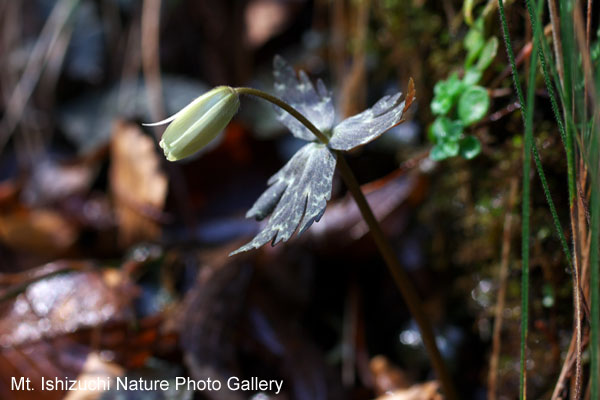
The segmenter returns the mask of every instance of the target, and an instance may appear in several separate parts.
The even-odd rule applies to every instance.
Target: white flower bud
[[[154,126],[171,123],[163,134],[160,145],[169,161],[176,161],[192,155],[208,144],[224,129],[239,109],[239,96],[233,88],[226,86],[220,86],[200,96],[174,115],[160,122],[143,125]]]

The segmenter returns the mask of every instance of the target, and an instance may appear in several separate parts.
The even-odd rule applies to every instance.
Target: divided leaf
[[[316,89],[304,71],[299,72],[298,78],[293,68],[280,56],[275,56],[274,61],[275,92],[276,96],[289,104],[297,110],[317,127],[320,131],[329,131],[333,126],[335,115],[331,94],[325,86],[322,80],[318,79]],[[278,107],[274,107],[278,120],[284,124],[297,138],[309,141],[317,140],[313,134],[303,125],[291,115]]]
[[[404,101],[400,101],[401,93],[383,97],[373,107],[343,121],[333,129],[335,115],[331,95],[321,80],[317,80],[316,89],[304,71],[300,71],[297,78],[294,70],[283,58],[276,56],[274,60],[275,91],[277,96],[297,110],[325,134],[331,133],[331,140],[326,144],[317,143],[316,138],[308,129],[287,112],[275,108],[278,118],[297,138],[312,142],[301,148],[282,169],[268,180],[269,187],[259,198],[245,216],[261,220],[270,215],[269,219],[264,228],[248,243],[230,254],[232,255],[260,247],[269,242],[273,245],[287,241],[297,229],[299,235],[320,219],[331,196],[332,181],[336,163],[336,150],[348,150],[370,142],[391,128],[403,121],[404,114],[414,101],[415,95],[414,81],[410,80],[407,95]]]
[[[300,149],[288,162],[283,168],[270,178],[268,182],[270,186],[259,198],[245,216],[249,218],[264,219],[267,215],[272,214],[263,230],[250,242],[230,254],[231,255],[257,248],[269,242],[274,245],[282,241],[287,241],[298,228],[298,236],[320,219],[325,210],[327,202],[331,196],[332,180],[336,163],[336,155],[323,144],[309,143]]]
[[[363,145],[377,138],[388,130],[402,122],[405,111],[409,108],[414,99],[415,93],[413,80],[409,82],[408,93],[405,100],[400,103],[401,93],[399,92],[394,95],[383,96],[373,107],[346,119],[339,124],[333,129],[333,133],[328,145],[332,148],[337,150],[348,151],[358,146]]]

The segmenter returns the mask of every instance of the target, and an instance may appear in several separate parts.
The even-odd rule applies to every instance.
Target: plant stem
[[[450,375],[436,343],[432,327],[423,309],[418,295],[407,274],[400,264],[392,247],[386,238],[380,225],[373,213],[351,169],[340,151],[331,150],[337,154],[337,164],[343,180],[354,199],[360,211],[363,218],[368,225],[376,245],[387,267],[403,297],[412,316],[418,325],[425,348],[431,360],[432,366],[438,377],[447,400],[457,400],[458,398]],[[305,117],[289,104],[265,92],[251,88],[236,88],[236,93],[256,96],[266,100],[282,108],[293,116],[310,130],[322,143],[327,144],[329,139]]]
[[[317,128],[305,117],[298,111],[296,109],[280,99],[265,92],[257,89],[245,87],[240,87],[233,89],[239,94],[244,94],[259,97],[272,103],[283,109],[294,117],[305,126],[316,136],[318,140],[324,144],[328,144],[329,138]]]
[[[600,310],[599,288],[600,282],[599,260],[600,258],[598,247],[598,243],[600,227],[600,201],[598,167],[599,158],[598,153],[598,132],[592,132],[591,163],[591,168],[592,175],[590,180],[591,186],[591,224],[590,228],[591,232],[590,259],[590,300],[591,304],[590,317],[591,321],[590,348],[590,366],[591,398],[598,398],[600,393],[599,382],[599,375],[600,371],[598,350],[599,352]]]
[[[431,360],[433,367],[436,372],[444,390],[444,394],[448,400],[457,399],[451,378],[436,343],[432,327],[422,307],[419,297],[406,272],[400,264],[391,245],[386,238],[365,197],[351,169],[347,163],[343,155],[338,152],[338,167],[345,184],[353,197],[363,217],[369,228],[376,245],[405,301],[420,330],[423,342]]]

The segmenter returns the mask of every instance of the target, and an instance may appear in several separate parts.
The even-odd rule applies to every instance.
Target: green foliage
[[[481,52],[485,45],[485,39],[483,31],[483,19],[478,19],[471,28],[465,37],[463,44],[464,47],[467,51],[467,55],[465,61],[465,68],[469,68],[472,64],[477,58]]]
[[[600,28],[599,28],[596,33],[597,38],[595,42],[592,45],[590,49],[590,54],[592,61],[596,63],[600,58],[600,39],[599,41],[600,35]],[[599,68],[596,64],[595,69]]]
[[[463,11],[465,22],[470,25],[474,24],[473,23],[473,19],[472,12],[477,0],[465,0],[463,3]]]
[[[438,116],[429,129],[429,140],[435,144],[430,153],[430,158],[437,161],[459,155],[464,158],[471,159],[477,156],[481,150],[481,145],[476,137],[465,133],[465,129],[479,121],[488,113],[490,102],[489,94],[486,89],[478,84],[484,71],[488,68],[495,57],[498,49],[498,38],[492,37],[486,40],[484,33],[483,18],[479,18],[472,25],[463,42],[463,46],[467,52],[464,64],[464,74],[462,80],[456,71],[445,80],[437,82],[434,88],[434,97],[430,105],[432,113]]]
[[[432,149],[430,153],[430,158],[434,160],[439,161],[451,157],[468,154],[467,159],[471,159],[479,153],[480,147],[479,143],[475,137],[469,135],[465,137],[463,131],[463,122],[459,120],[453,120],[446,117],[438,117],[429,128],[429,139],[436,144]],[[477,143],[477,147],[473,145],[473,141]],[[468,137],[470,139],[465,141]]]
[[[470,135],[465,137],[460,140],[460,154],[463,158],[467,159],[471,159],[475,157],[480,153],[481,149],[481,145],[479,141],[474,136]]]
[[[454,73],[446,80],[438,82],[434,88],[434,97],[431,103],[431,109],[434,114],[439,115],[446,115],[452,108],[459,96],[463,91],[465,86],[464,82],[458,78],[458,74]]]
[[[529,193],[530,185],[529,171],[530,151],[533,155],[533,159],[552,215],[555,226],[569,265],[572,265],[569,248],[556,211],[541,163],[540,157],[533,136],[533,118],[536,63],[537,59],[533,56],[531,61],[528,94],[526,107],[518,75],[513,49],[511,43],[503,2],[499,0],[499,8],[505,43],[513,75],[513,80],[521,108],[525,127],[522,205],[523,203],[522,228],[522,300],[520,382],[520,399],[526,399],[526,346],[527,338],[529,279],[528,273],[529,259]],[[561,101],[568,106],[564,113],[567,118],[566,130],[559,113],[544,54],[544,49],[547,45],[538,22],[544,3],[537,2],[537,16],[533,9],[531,0],[526,2],[534,34],[532,54],[538,54],[546,86],[550,95],[552,106],[566,150],[569,180],[569,198],[573,199],[572,195],[573,191],[572,150],[571,129],[574,125],[569,119],[571,84],[570,80],[572,76],[571,65],[567,62],[564,66],[564,84],[561,84],[557,74],[553,71],[557,88],[563,88]],[[581,332],[581,325],[577,269],[573,268],[576,317],[575,322],[577,331]],[[572,36],[567,35],[561,39],[566,60],[576,60],[573,44]],[[577,352],[576,356],[575,387],[574,397],[579,398],[581,353]],[[599,398],[594,392],[594,383],[598,379],[591,379],[592,398]],[[561,15],[560,22],[572,23],[572,17],[565,18]],[[581,336],[578,332],[577,347],[581,348]],[[562,32],[573,32],[572,26]],[[590,265],[594,264],[593,251]],[[592,223],[592,238],[594,229]],[[591,246],[593,250],[598,246]],[[565,12],[561,7],[561,13]],[[592,201],[594,195],[592,190]]]
[[[489,96],[486,89],[480,86],[471,86],[461,95],[458,104],[458,116],[465,126],[470,125],[482,119],[486,115],[489,108]]]
[[[472,86],[477,84],[480,80],[482,75],[482,71],[472,68],[467,70],[466,70],[463,78],[463,82],[465,85]]]
[[[486,43],[484,48],[482,50],[477,63],[475,67],[478,71],[482,71],[486,69],[491,63],[495,57],[497,53],[498,47],[498,39],[495,37],[491,37]]]
[[[453,121],[448,118],[444,117],[438,117],[430,127],[430,137],[435,139],[432,141],[437,141],[441,142],[446,141],[458,141],[462,135],[463,129],[463,125],[461,121]]]

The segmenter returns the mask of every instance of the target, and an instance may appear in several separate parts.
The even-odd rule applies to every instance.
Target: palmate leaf
[[[246,215],[247,218],[263,219],[272,212],[267,225],[252,241],[233,252],[230,255],[260,247],[270,241],[274,245],[282,241],[287,241],[298,228],[298,236],[305,231],[312,223],[319,220],[325,211],[326,205],[331,196],[332,180],[336,163],[336,155],[324,145],[316,143],[309,143],[300,149],[281,170],[271,177],[268,182],[270,186],[259,198]]]
[[[271,214],[269,220],[264,228],[252,241],[235,251],[231,255],[257,248],[269,242],[274,245],[282,241],[287,241],[297,229],[299,235],[320,219],[324,212],[331,195],[332,180],[336,163],[336,150],[346,151],[365,144],[375,139],[391,128],[403,121],[404,114],[413,102],[415,93],[414,84],[410,79],[407,97],[404,101],[400,101],[401,93],[383,97],[373,107],[343,121],[332,129],[335,117],[331,95],[321,80],[317,81],[316,89],[304,71],[300,71],[297,78],[295,71],[283,58],[276,56],[274,60],[275,91],[277,96],[296,109],[324,133],[331,133],[331,139],[327,145],[314,142],[316,138],[309,130],[292,116],[283,110],[276,108],[278,119],[298,138],[311,142],[300,149],[279,172],[268,180],[269,187],[259,198],[245,216],[261,220]]]
[[[333,126],[335,115],[331,94],[325,86],[322,80],[318,79],[316,89],[304,71],[299,71],[299,78],[297,78],[294,70],[281,56],[275,56],[274,61],[275,95],[296,109],[317,127],[321,132],[329,131]],[[302,124],[291,115],[280,108],[276,106],[275,110],[278,120],[284,124],[292,133],[295,137],[308,141],[316,140],[315,136]]]
[[[363,145],[375,139],[393,127],[402,122],[404,113],[412,101],[412,97],[408,96],[405,101],[399,102],[402,94],[399,92],[394,95],[383,97],[371,108],[344,120],[333,129],[333,133],[328,145],[331,148],[338,150],[347,151],[359,146]],[[409,85],[409,96],[411,90]]]

